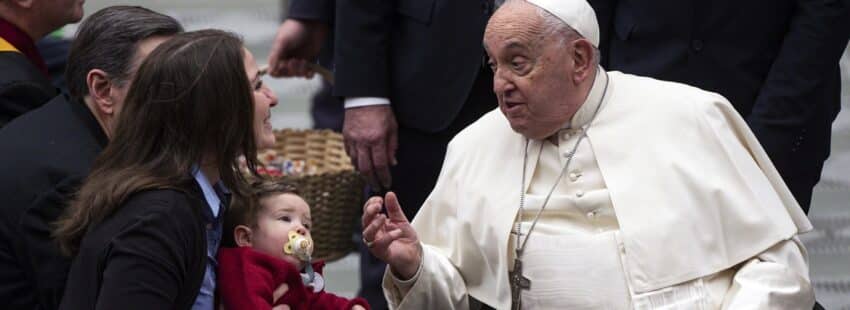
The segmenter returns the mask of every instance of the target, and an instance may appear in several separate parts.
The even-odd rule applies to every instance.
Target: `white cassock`
[[[519,220],[525,233],[566,161],[564,154],[570,152],[581,134],[586,133],[567,172],[559,182],[529,241],[523,256],[524,275],[531,280],[531,288],[522,292],[523,309],[811,309],[815,299],[809,278],[806,253],[796,234],[811,230],[811,226],[744,121],[722,96],[689,86],[614,72],[602,74],[601,68],[588,97],[567,128],[558,132],[556,145],[550,141],[530,141],[528,149],[527,183],[521,185],[525,138],[513,131],[500,111],[492,111],[457,135],[450,144],[443,168],[435,188],[412,223],[424,247],[422,264],[413,279],[401,282],[388,271],[383,279],[384,291],[392,308],[415,309],[475,309],[483,303],[497,309],[510,309],[511,295],[508,273],[514,257],[515,237],[511,232],[516,222],[521,190],[526,192],[525,210]],[[581,127],[590,123],[585,133]]]

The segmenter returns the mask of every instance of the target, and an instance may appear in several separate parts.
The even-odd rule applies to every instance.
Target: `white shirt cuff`
[[[379,97],[351,97],[349,98],[345,98],[344,103],[344,108],[347,109],[361,107],[379,105],[389,105],[390,103],[389,98]]]

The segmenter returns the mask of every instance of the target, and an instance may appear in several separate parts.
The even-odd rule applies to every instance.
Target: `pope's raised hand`
[[[376,196],[369,199],[365,205],[362,220],[364,241],[372,254],[388,264],[396,276],[404,280],[409,279],[414,276],[420,264],[422,249],[415,231],[402,211],[395,193],[389,192],[384,199]],[[385,205],[387,211],[386,215],[382,214],[381,209]]]

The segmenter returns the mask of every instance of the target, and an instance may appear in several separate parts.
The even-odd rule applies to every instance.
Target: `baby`
[[[292,309],[370,309],[365,300],[361,298],[350,300],[324,292],[324,280],[321,274],[323,262],[311,262],[312,242],[310,234],[311,221],[309,205],[298,195],[293,186],[269,181],[252,183],[252,194],[249,205],[234,204],[228,211],[224,225],[225,235],[232,234],[232,241],[225,236],[224,244],[234,247],[220,249],[218,256],[218,286],[224,308],[228,310],[255,309],[268,309],[280,305],[287,305]],[[280,287],[287,287],[286,292],[280,297]]]

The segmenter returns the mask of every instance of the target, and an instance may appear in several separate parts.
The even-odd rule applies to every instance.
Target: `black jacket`
[[[286,17],[295,19],[321,22],[331,26],[334,22],[335,4],[336,0],[291,0],[289,4],[288,16]]]
[[[850,14],[846,0],[590,0],[600,22],[602,62],[607,69],[684,83],[719,93],[728,99],[748,123],[798,200],[807,209],[812,186],[817,182],[823,162],[828,155],[831,124],[840,109],[840,77],[838,61],[847,44],[850,33]]]
[[[65,96],[57,96],[45,105],[16,119],[0,130],[0,235],[0,299],[6,309],[57,309],[63,292],[70,259],[61,256],[51,237],[51,225],[64,210],[68,199],[89,172],[94,160],[108,142],[101,128],[87,107],[80,101],[70,101]]]
[[[483,65],[483,35],[486,24],[493,10],[492,0],[360,0],[356,1],[340,1],[336,2],[335,47],[335,76],[334,95],[345,97],[384,97],[389,98],[399,125],[428,132],[440,131],[450,125],[466,101],[474,82]]]
[[[60,309],[190,309],[198,295],[204,277],[207,260],[206,249],[206,227],[202,208],[208,208],[200,189],[188,175],[186,186],[181,190],[152,190],[134,194],[110,217],[87,232],[69,273],[67,286]]]
[[[13,119],[44,104],[57,95],[57,91],[46,76],[41,72],[24,56],[17,52],[0,52],[0,128]]]

